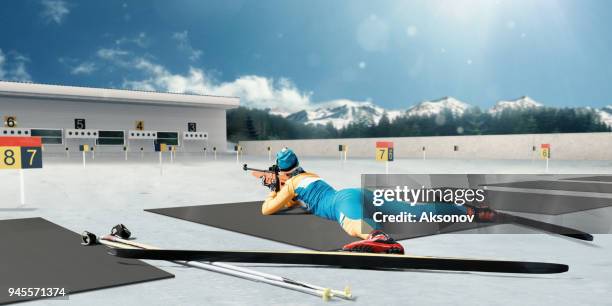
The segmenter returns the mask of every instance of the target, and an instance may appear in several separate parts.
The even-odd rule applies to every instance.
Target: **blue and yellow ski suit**
[[[339,190],[335,189],[314,173],[304,172],[288,179],[279,192],[271,192],[262,205],[262,214],[269,215],[293,206],[300,205],[314,215],[330,220],[337,221],[349,235],[365,239],[372,230],[377,228],[378,224],[370,218],[364,218],[362,200],[372,198],[372,193],[359,188],[350,188]],[[403,211],[419,215],[424,212],[431,212],[435,214],[460,215],[466,215],[466,210],[464,206],[432,204],[410,206],[402,202],[388,202],[375,209],[387,214],[396,214]]]

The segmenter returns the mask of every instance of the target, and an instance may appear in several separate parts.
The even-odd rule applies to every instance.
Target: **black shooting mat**
[[[359,240],[347,235],[338,223],[315,216],[300,208],[293,209],[266,216],[261,214],[262,201],[247,202],[152,209],[146,209],[146,211],[231,231],[319,251],[328,251],[339,250],[344,244]],[[462,224],[426,223],[413,224],[409,223],[398,223],[392,227],[384,229],[396,239],[400,240],[436,234],[446,232],[458,231],[487,226],[493,224]]]
[[[520,191],[506,190],[498,190],[490,189],[486,190],[486,198],[489,205],[495,209],[520,212],[556,215],[577,212],[594,209],[612,206],[612,184],[607,184],[587,182],[561,181],[523,181],[517,182],[491,184],[486,184],[487,187],[499,187],[519,189],[525,189]],[[577,192],[574,194],[554,194],[554,192],[565,192]],[[540,193],[534,189],[543,190],[552,193]],[[587,192],[592,194],[590,195],[580,194],[580,192]],[[534,190],[532,193],[527,190]]]
[[[612,176],[589,176],[587,177],[579,177],[565,178],[561,180],[564,180],[580,181],[593,182],[612,183]]]
[[[73,232],[42,218],[27,218],[23,219],[0,220],[0,240],[2,244],[0,262],[0,304],[5,304],[38,299],[42,297],[27,297],[9,296],[8,288],[65,288],[65,294],[69,294],[174,277],[175,276],[138,260],[119,258],[107,254],[108,248],[102,245],[92,246],[80,246],[81,235]]]
[[[532,189],[550,190],[559,191],[585,192],[594,193],[599,193],[612,194],[612,184],[605,184],[586,182],[562,181],[564,180],[554,181],[549,181],[539,180],[537,181],[526,181],[490,184],[486,184],[486,186],[505,187],[511,188]]]
[[[612,198],[584,197],[580,196],[562,195],[535,193],[486,190],[486,199],[491,208],[499,210],[550,215],[556,215],[572,213],[612,206]]]

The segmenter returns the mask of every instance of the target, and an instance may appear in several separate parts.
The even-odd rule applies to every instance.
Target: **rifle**
[[[243,164],[243,171],[252,171],[252,175],[258,178],[263,178],[263,184],[268,187],[273,191],[278,192],[281,186],[279,176],[280,169],[277,164],[271,166],[266,170],[263,169],[249,168],[247,164]]]

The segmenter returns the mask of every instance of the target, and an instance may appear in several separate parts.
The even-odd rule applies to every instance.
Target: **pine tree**
[[[380,137],[386,137],[393,136],[392,134],[391,127],[391,123],[388,117],[386,112],[384,112],[376,127],[375,135],[373,136]]]
[[[354,122],[343,128],[337,129],[330,123],[323,125],[308,125],[290,120],[281,116],[270,114],[268,110],[251,109],[240,107],[227,111],[227,139],[234,142],[248,139],[259,140],[286,139],[329,138],[388,137],[432,136],[441,135],[457,135],[461,131],[465,134],[491,134],[577,132],[608,132],[612,129],[605,123],[601,121],[599,114],[592,110],[568,108],[564,109],[545,107],[535,109],[519,110],[505,110],[501,113],[491,114],[476,109],[465,112],[462,116],[455,117],[448,111],[440,114],[445,120],[436,120],[436,116],[424,117],[413,117],[403,116],[391,122],[385,113],[377,125],[363,120]]]
[[[255,140],[259,139],[258,134],[253,122],[251,115],[247,115],[246,120],[246,126],[247,134],[250,140]]]

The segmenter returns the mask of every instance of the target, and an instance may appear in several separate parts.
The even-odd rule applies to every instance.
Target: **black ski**
[[[509,214],[507,213],[497,212],[498,222],[505,223],[512,223],[529,227],[539,230],[561,235],[577,239],[588,241],[593,241],[593,236],[590,234],[579,230],[545,222]]]
[[[486,260],[461,258],[427,257],[404,255],[334,252],[275,252],[253,251],[209,251],[187,250],[154,250],[132,249],[113,249],[110,253],[119,257],[158,260],[229,262],[320,265],[357,269],[416,269],[462,271],[509,273],[532,273],[537,274],[560,273],[568,271],[568,266],[563,264],[536,262]]]

